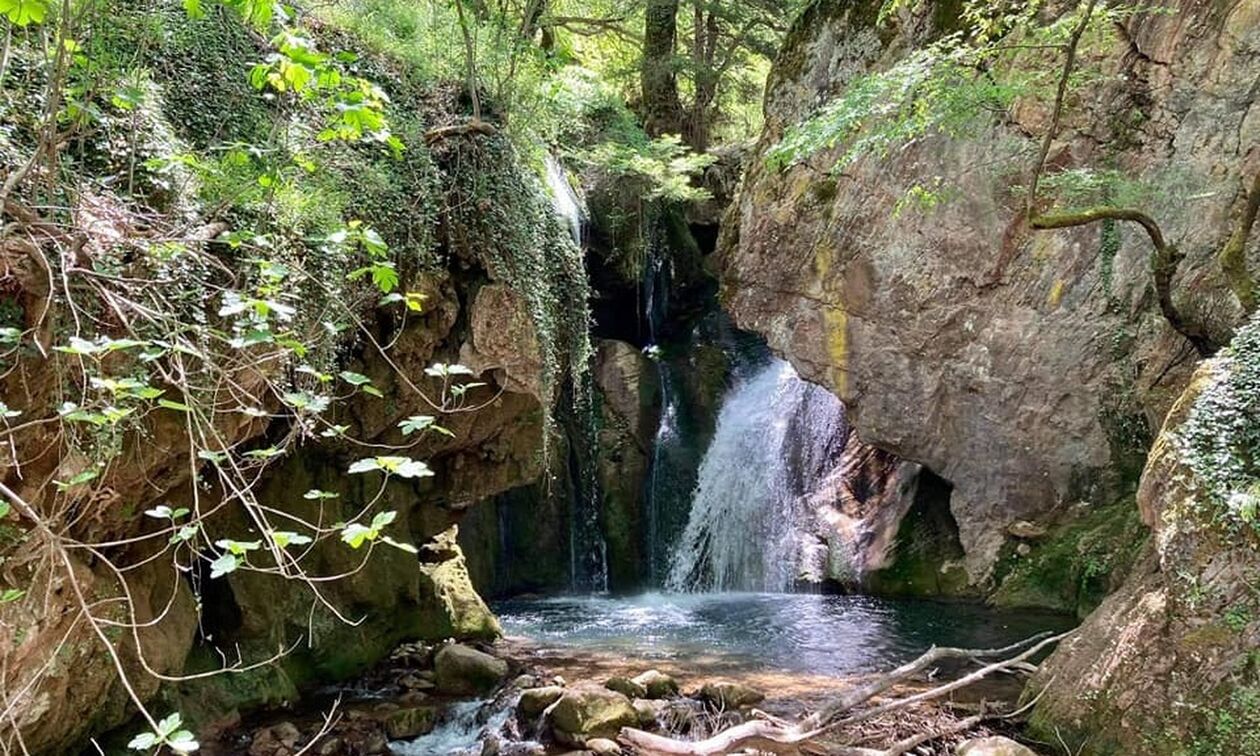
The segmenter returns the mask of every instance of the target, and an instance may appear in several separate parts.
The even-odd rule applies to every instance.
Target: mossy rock
[[[1099,605],[1104,597],[1119,587],[1141,550],[1148,532],[1142,523],[1134,499],[1129,497],[1104,507],[1093,509],[1079,518],[1053,527],[1044,538],[1029,542],[1031,550],[1021,557],[1015,543],[1008,544],[995,571],[998,586],[990,598],[992,604],[1003,607],[1036,607],[1071,612],[1082,618]]]

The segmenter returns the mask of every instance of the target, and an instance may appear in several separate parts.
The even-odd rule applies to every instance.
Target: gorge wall
[[[969,138],[925,137],[882,158],[864,158],[837,175],[829,170],[841,147],[784,170],[768,167],[765,154],[786,132],[864,72],[881,69],[949,28],[949,7],[931,2],[888,27],[875,24],[879,3],[822,1],[813,3],[794,27],[772,73],[765,98],[766,123],[720,241],[722,301],[739,326],[759,332],[804,375],[833,389],[844,400],[863,440],[926,466],[954,486],[950,503],[972,585],[991,585],[1007,571],[1019,533],[1037,534],[1131,495],[1153,432],[1188,376],[1194,361],[1190,346],[1164,323],[1153,304],[1146,237],[1130,228],[1035,232],[1020,223],[1023,196],[1013,192],[1048,114],[1048,102],[1020,101],[1011,118]],[[1186,255],[1174,287],[1179,306],[1223,336],[1242,313],[1213,259],[1259,160],[1260,121],[1253,106],[1260,40],[1254,3],[1171,2],[1168,13],[1140,14],[1125,21],[1110,44],[1087,53],[1100,72],[1052,149],[1049,161],[1057,168],[1103,162],[1159,186],[1152,209]],[[898,210],[909,186],[941,176],[948,199],[929,211]]]
[[[1230,521],[1223,502],[1204,504],[1205,467],[1187,467],[1183,425],[1207,385],[1217,388],[1203,412],[1224,419],[1255,416],[1222,408],[1219,388],[1249,369],[1253,337],[1242,333],[1225,355],[1194,371],[1198,356],[1160,316],[1152,289],[1147,237],[1130,228],[1089,226],[1070,231],[1032,231],[1021,221],[1024,196],[1016,191],[1049,114],[1049,102],[1029,99],[976,136],[920,138],[884,156],[861,158],[838,173],[830,171],[843,145],[780,171],[765,158],[786,132],[866,72],[884,69],[951,27],[951,3],[925,3],[886,26],[876,22],[880,3],[819,0],[796,23],[769,79],[765,125],[719,243],[723,303],[739,326],[762,333],[776,352],[842,398],[863,441],[924,465],[944,484],[948,510],[908,515],[897,548],[935,555],[935,564],[899,563],[870,577],[874,590],[905,590],[910,572],[947,593],[979,593],[1000,604],[1053,606],[1090,614],[1080,631],[1045,663],[1032,689],[1043,693],[1033,722],[1036,736],[1084,753],[1254,753],[1256,603],[1254,581],[1242,575],[1254,560],[1254,530]],[[1246,318],[1215,259],[1260,162],[1260,118],[1255,107],[1260,76],[1260,7],[1253,3],[1173,1],[1162,11],[1120,20],[1110,40],[1083,53],[1100,74],[1075,96],[1066,128],[1050,147],[1055,169],[1102,163],[1157,186],[1150,208],[1186,256],[1172,287],[1177,304],[1224,344]],[[934,178],[947,188],[941,204],[922,211],[902,206],[908,187]],[[951,577],[948,542],[952,523],[965,573]],[[1230,441],[1243,459],[1254,459],[1254,441]]]

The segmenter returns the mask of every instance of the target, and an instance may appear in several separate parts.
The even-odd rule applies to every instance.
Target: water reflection
[[[795,671],[840,677],[882,669],[909,660],[934,644],[978,648],[1003,646],[1045,630],[1063,630],[1075,624],[1071,617],[1051,613],[1001,611],[975,605],[812,594],[673,594],[651,593],[628,597],[563,597],[504,601],[494,605],[508,635],[524,636],[550,647],[595,650],[648,659],[683,660],[693,657],[716,657],[731,666],[749,670]]]

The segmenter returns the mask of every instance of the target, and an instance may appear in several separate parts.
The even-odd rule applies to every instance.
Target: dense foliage
[[[1216,520],[1232,527],[1245,526],[1260,530],[1260,318],[1253,318],[1250,323],[1241,328],[1223,355],[1223,363],[1196,401],[1187,420],[1178,432],[1177,439],[1194,477],[1196,499],[1208,508]]]

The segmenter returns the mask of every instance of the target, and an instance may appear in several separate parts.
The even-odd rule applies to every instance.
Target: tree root
[[[1005,648],[976,650],[933,647],[916,659],[887,673],[869,678],[845,691],[820,710],[795,724],[765,717],[735,725],[701,741],[685,741],[624,727],[618,738],[636,752],[669,756],[717,756],[747,749],[788,756],[819,753],[835,754],[839,756],[898,756],[926,742],[965,731],[987,719],[1014,716],[1032,705],[1008,714],[984,712],[958,721],[942,729],[921,733],[897,742],[883,750],[830,744],[824,749],[816,741],[822,736],[861,722],[940,697],[977,682],[995,673],[1026,670],[1028,659],[1047,647],[1070,635],[1071,631],[1058,635],[1042,634]],[[854,711],[858,707],[893,687],[948,659],[980,660],[999,659],[955,680],[918,693]],[[1026,649],[1014,656],[1009,655],[1021,648]]]

